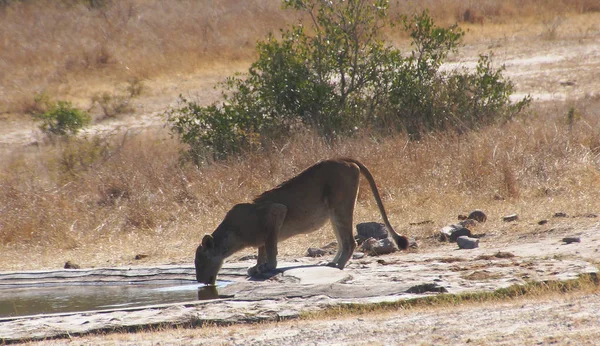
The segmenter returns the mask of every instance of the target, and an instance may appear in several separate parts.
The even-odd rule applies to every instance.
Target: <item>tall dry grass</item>
[[[590,99],[576,103],[578,118],[568,124],[568,106],[538,106],[537,115],[460,136],[445,133],[431,134],[419,142],[409,141],[403,134],[378,140],[367,135],[330,145],[310,133],[299,133],[284,143],[262,152],[249,152],[240,157],[202,167],[181,164],[178,153],[180,145],[164,133],[144,132],[105,139],[81,139],[16,150],[0,161],[0,269],[57,267],[70,258],[86,266],[128,264],[137,253],[151,254],[150,260],[159,263],[182,262],[190,263],[194,249],[204,234],[212,232],[232,205],[245,201],[295,175],[308,166],[324,158],[350,156],[359,159],[371,169],[379,186],[392,223],[398,230],[426,243],[438,228],[455,220],[457,215],[479,207],[489,214],[488,230],[499,235],[518,231],[499,222],[503,214],[518,212],[525,223],[534,223],[559,211],[574,215],[600,212],[597,201],[600,191],[600,120],[596,115],[600,106],[600,100]],[[320,246],[334,239],[332,231],[328,230],[294,238],[283,244],[280,253],[284,256],[302,256],[308,246]],[[355,222],[380,220],[376,206],[364,181],[355,214]],[[416,227],[409,224],[427,220],[433,223]]]
[[[373,171],[392,222],[399,231],[417,237],[422,245],[441,226],[453,221],[457,215],[478,207],[489,213],[488,231],[503,234],[517,231],[497,221],[502,214],[517,212],[530,224],[559,210],[572,214],[599,213],[596,197],[600,191],[600,100],[592,98],[572,102],[576,116],[568,123],[569,104],[538,105],[531,117],[460,136],[441,133],[429,135],[419,142],[410,141],[401,134],[383,139],[366,135],[330,145],[311,133],[300,133],[267,151],[246,153],[241,157],[199,168],[179,162],[180,144],[161,129],[85,138],[13,148],[0,153],[0,269],[27,269],[57,267],[72,259],[84,266],[128,265],[139,252],[151,255],[147,260],[157,263],[190,262],[194,250],[201,237],[215,228],[230,207],[276,185],[321,159],[347,155],[361,160]],[[182,1],[134,0],[112,1],[107,8],[89,9],[83,1],[40,1],[13,2],[0,10],[0,113],[27,111],[34,93],[44,90],[52,96],[85,95],[102,84],[137,78],[165,76],[211,68],[217,61],[224,64],[251,56],[255,39],[290,21],[292,14],[282,12],[276,0],[231,1]],[[467,9],[492,21],[568,11],[593,11],[594,1],[547,0],[463,2],[422,1],[438,20],[459,21]],[[281,246],[282,256],[302,256],[307,246],[320,246],[335,239],[329,229],[306,236],[295,237]],[[366,186],[362,186],[355,214],[357,222],[381,219]],[[399,1],[395,11],[407,12],[421,10],[408,1]],[[409,224],[432,220],[422,227]],[[524,11],[511,12],[511,6]]]
[[[45,90],[52,94],[68,94],[69,90],[85,88],[90,81],[123,81],[131,77],[144,78],[176,72],[188,72],[209,67],[214,61],[244,59],[251,55],[256,39],[284,25],[290,19],[290,14],[282,12],[277,1],[262,0],[238,1],[207,0],[199,1],[185,0],[181,1],[135,0],[111,1],[105,6],[91,9],[84,1],[67,1],[41,0],[24,2],[16,1],[0,8],[0,75],[0,95],[9,102],[2,105],[0,112],[26,110],[35,93]]]
[[[0,8],[0,113],[23,113],[32,107],[34,93],[46,92],[54,97],[67,97],[88,105],[95,91],[135,78],[151,78],[174,73],[183,73],[212,68],[215,63],[249,59],[253,54],[255,42],[270,31],[276,31],[297,18],[297,14],[282,10],[278,0],[250,0],[241,2],[229,0],[183,0],[179,1],[137,0],[106,1],[107,5],[96,8],[90,7],[86,1],[66,0],[39,0],[35,1],[12,1]],[[476,23],[513,21],[519,18],[533,18],[544,21],[571,12],[600,11],[597,0],[547,0],[471,1],[453,0],[449,1],[433,0],[417,2],[402,0],[391,4],[394,13],[410,13],[428,8],[436,20],[444,24],[458,21]]]

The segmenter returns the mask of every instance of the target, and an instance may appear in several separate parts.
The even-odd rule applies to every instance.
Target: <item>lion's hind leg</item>
[[[343,269],[351,257],[353,252],[357,245],[353,235],[353,214],[358,192],[360,172],[357,166],[349,166],[347,173],[343,175],[332,185],[332,192],[328,199],[328,203],[330,207],[330,218],[336,237],[338,244],[338,250],[332,262],[327,265]]]
[[[332,262],[328,263],[328,266],[336,267],[342,270],[351,257],[357,245],[353,236],[352,225],[352,216],[351,211],[349,217],[347,211],[342,212],[343,215],[338,215],[334,210],[332,217],[331,216],[332,223],[338,244],[337,252]]]

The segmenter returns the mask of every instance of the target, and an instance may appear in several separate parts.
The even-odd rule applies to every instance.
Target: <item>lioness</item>
[[[295,235],[312,232],[322,227],[327,220],[331,220],[338,243],[338,250],[333,260],[327,265],[343,269],[350,258],[356,245],[353,235],[353,212],[358,193],[360,173],[362,173],[369,183],[384,222],[400,250],[409,247],[407,238],[398,234],[390,224],[373,177],[367,168],[356,160],[344,158],[342,159],[322,161],[307,169],[295,177],[268,191],[255,198],[252,203],[237,204],[229,211],[222,222],[211,235],[205,235],[196,251],[195,260],[197,282],[214,285],[217,274],[226,258],[236,252],[247,247],[258,247],[258,259],[256,265],[248,269],[248,274],[252,276],[274,270],[277,265],[277,243]]]

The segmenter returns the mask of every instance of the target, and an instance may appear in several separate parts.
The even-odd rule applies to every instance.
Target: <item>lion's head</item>
[[[205,235],[200,246],[199,245],[196,251],[195,260],[196,278],[198,282],[210,285],[215,285],[217,274],[223,263],[224,259],[214,253],[214,238],[210,235]]]

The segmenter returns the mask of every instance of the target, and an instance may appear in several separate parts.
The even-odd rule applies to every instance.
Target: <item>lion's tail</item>
[[[407,237],[399,234],[395,230],[391,225],[389,221],[382,201],[375,182],[374,178],[371,173],[363,164],[356,160],[352,159],[344,159],[344,161],[350,162],[355,164],[359,167],[360,171],[367,180],[369,184],[379,209],[380,213],[387,228],[390,232],[398,248],[404,250],[408,248],[409,244]]]

